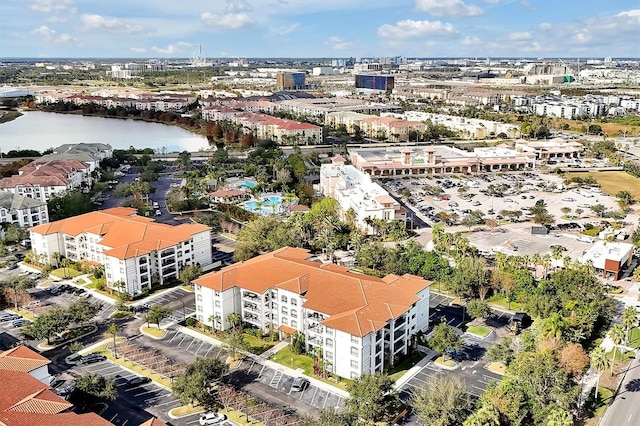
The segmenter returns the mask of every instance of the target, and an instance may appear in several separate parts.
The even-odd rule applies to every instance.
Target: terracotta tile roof
[[[175,226],[157,223],[149,218],[137,216],[136,209],[119,207],[100,211],[96,211],[50,223],[40,225],[30,229],[33,232],[44,235],[59,233],[74,236],[87,232],[101,236],[100,244],[110,248],[103,251],[107,255],[123,259],[147,254],[153,251],[169,247],[183,241],[189,240],[194,234],[208,230],[207,226],[200,224],[183,224]]]
[[[0,369],[5,370],[21,372],[29,372],[41,367],[49,364],[50,360],[42,356],[36,352],[24,346],[20,346],[13,349],[0,353]]]
[[[289,210],[293,212],[306,212],[310,211],[310,208],[308,206],[304,205],[297,204],[290,207]]]
[[[346,267],[309,261],[309,251],[302,249],[288,247],[236,264],[226,267],[219,271],[206,274],[194,281],[195,284],[221,291],[236,287],[263,294],[270,288],[280,288],[303,295],[305,300],[303,307],[331,316],[323,322],[328,326],[354,335],[363,336],[384,326],[389,319],[396,318],[410,309],[413,304],[419,300],[418,294],[432,283],[419,277],[407,275],[401,277],[393,275],[381,279],[363,274],[351,273]]]
[[[247,192],[234,189],[220,189],[213,192],[209,193],[210,196],[217,197],[234,197],[243,195],[247,194],[245,193]]]
[[[93,413],[79,415],[69,411],[72,405],[51,391],[50,387],[27,373],[0,369],[0,425],[7,426],[105,426],[113,424]],[[36,353],[33,358],[40,357]]]
[[[20,174],[0,179],[0,187],[5,188],[13,188],[19,185],[26,186],[40,185],[41,186],[66,186],[70,183],[69,176],[72,173],[78,171],[86,171],[90,168],[88,164],[75,160],[54,160],[50,161],[34,161],[18,169]]]
[[[278,330],[283,332],[289,335],[292,335],[296,333],[297,331],[297,330],[291,327],[284,325],[280,325],[278,328]]]

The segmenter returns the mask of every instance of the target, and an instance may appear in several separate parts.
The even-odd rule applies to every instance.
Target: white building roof
[[[586,251],[582,257],[583,262],[591,261],[594,267],[598,269],[604,269],[606,260],[616,261],[622,263],[627,261],[633,250],[633,245],[628,243],[614,242],[597,241],[593,246]]]

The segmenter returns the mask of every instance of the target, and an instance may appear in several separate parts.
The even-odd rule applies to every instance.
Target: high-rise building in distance
[[[277,82],[277,86],[278,90],[295,90],[304,89],[306,84],[306,73],[302,72],[278,72],[276,76]]]
[[[391,92],[394,87],[394,76],[376,75],[359,75],[359,74],[355,76],[355,85],[356,91],[368,91]]]

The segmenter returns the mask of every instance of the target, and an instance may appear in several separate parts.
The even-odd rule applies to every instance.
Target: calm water
[[[187,150],[193,152],[209,147],[207,141],[203,136],[194,134],[178,127],[161,124],[130,120],[62,114],[35,111],[23,113],[24,115],[12,121],[0,125],[0,151],[5,152],[15,149],[33,149],[41,151],[67,143],[91,142],[108,143],[114,148],[125,149],[132,145],[137,148],[149,147],[158,150],[165,146],[168,152]]]

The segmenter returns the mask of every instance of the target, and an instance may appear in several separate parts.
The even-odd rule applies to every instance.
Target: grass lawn
[[[143,326],[142,328],[142,332],[156,338],[161,338],[165,336],[166,332],[165,330],[159,329],[155,327],[151,327]]]
[[[279,343],[278,341],[274,341],[266,340],[259,338],[253,335],[245,334],[244,333],[243,338],[244,342],[249,346],[249,352],[253,353],[258,355],[263,353]]]
[[[640,347],[640,328],[635,327],[629,330],[629,340],[627,345],[630,347],[635,348],[633,349]]]
[[[82,275],[82,273],[74,269],[70,268],[59,268],[52,271],[51,274],[59,278],[74,278],[80,275]]]
[[[619,348],[616,351],[614,359],[616,364],[621,363],[623,363],[632,360],[635,356],[635,355],[634,351],[625,352]],[[611,356],[613,349],[607,353]]]
[[[481,337],[485,337],[489,335],[491,333],[491,329],[485,326],[478,325],[476,326],[469,326],[466,331],[471,334]]]
[[[190,292],[194,292],[194,287],[191,285],[182,285],[181,288],[186,291]]]
[[[201,406],[192,406],[186,405],[188,406],[183,406],[177,407],[169,411],[169,414],[176,417],[180,417],[185,416],[196,413],[203,412],[204,408]]]
[[[521,304],[513,301],[509,304],[509,303],[506,297],[502,297],[498,295],[496,295],[486,300],[490,305],[494,305],[503,309],[509,310],[509,306],[511,311],[517,311],[521,309]]]
[[[637,178],[623,171],[607,171],[605,172],[583,172],[567,173],[567,177],[577,176],[582,178],[589,176],[594,178],[598,183],[603,191],[610,195],[614,196],[623,188],[631,193],[635,199],[640,198],[640,179]]]
[[[487,369],[495,373],[503,375],[506,373],[506,365],[501,362],[492,362],[488,364]]]
[[[435,361],[436,364],[447,367],[455,367],[456,365],[455,361],[448,359],[450,360],[444,360],[443,357],[438,357]]]
[[[47,277],[47,279],[37,285],[38,288],[47,288],[55,281]]]
[[[346,390],[346,385],[352,381],[342,378],[337,379],[331,378],[327,379],[315,376],[313,373],[313,360],[309,355],[296,354],[291,351],[289,345],[278,352],[270,358],[273,361],[287,367],[294,369],[302,369],[305,375],[309,376],[341,389]]]
[[[36,319],[35,315],[28,311],[23,309],[8,308],[8,310],[12,311],[22,316],[23,317],[32,321],[35,321]]]
[[[264,424],[260,422],[256,422],[252,421],[251,422],[247,421],[246,416],[238,411],[230,409],[224,409],[218,411],[228,416],[229,420],[238,425],[264,426]]]
[[[417,352],[413,352],[410,356],[402,361],[389,371],[389,377],[395,382],[401,377],[411,368],[425,356]]]
[[[306,355],[300,354],[296,354],[292,352],[289,346],[287,346],[276,353],[276,354],[272,356],[271,360],[278,363],[290,368],[297,369],[299,368],[303,370],[306,375],[313,376],[313,362],[312,358]]]
[[[594,413],[594,417],[602,417],[602,416],[611,402],[613,394],[614,393],[610,390],[602,387],[598,387],[598,396],[597,407]]]

